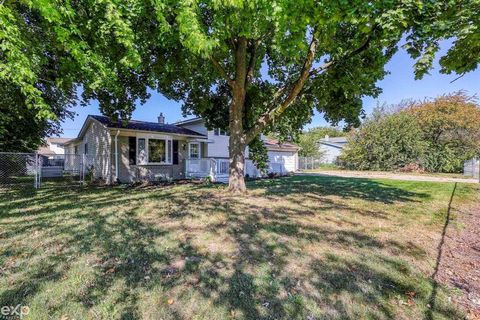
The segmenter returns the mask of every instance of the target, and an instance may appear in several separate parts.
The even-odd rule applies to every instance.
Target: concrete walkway
[[[448,182],[471,183],[479,183],[479,179],[467,178],[457,178],[436,176],[408,174],[399,173],[383,172],[355,171],[341,170],[324,170],[326,171],[310,172],[297,172],[296,175],[319,176],[335,176],[339,177],[362,178],[369,178],[373,179],[377,178],[398,180],[417,181],[442,182]]]

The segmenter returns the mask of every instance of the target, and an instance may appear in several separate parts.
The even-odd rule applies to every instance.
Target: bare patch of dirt
[[[435,280],[460,290],[462,294],[452,297],[454,301],[464,308],[468,319],[480,319],[480,204],[475,206],[467,209],[457,210],[458,214],[456,218],[461,228],[447,228],[446,231],[441,255]]]

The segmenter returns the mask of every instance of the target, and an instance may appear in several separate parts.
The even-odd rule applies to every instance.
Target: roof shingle
[[[104,116],[96,115],[89,115],[89,116],[105,125],[110,128],[128,129],[132,130],[149,131],[167,133],[185,135],[203,137],[205,137],[205,135],[199,133],[188,129],[171,124],[162,124],[154,122],[139,121],[135,120],[131,120],[125,125],[120,122],[114,122],[109,118]]]

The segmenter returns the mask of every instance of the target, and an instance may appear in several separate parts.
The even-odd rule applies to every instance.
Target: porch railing
[[[192,178],[193,177],[198,178],[211,177],[215,181],[221,176],[228,175],[229,161],[228,159],[201,158],[203,159],[186,159],[186,177]]]

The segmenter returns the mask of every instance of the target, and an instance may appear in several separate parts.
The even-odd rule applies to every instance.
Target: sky
[[[471,95],[476,95],[480,99],[480,69],[465,75],[461,78],[453,82],[459,76],[454,74],[448,75],[440,74],[438,62],[432,71],[421,80],[414,80],[413,66],[414,62],[403,50],[399,50],[385,67],[391,73],[382,80],[378,82],[378,86],[383,89],[383,93],[377,98],[367,97],[363,99],[363,106],[366,113],[370,114],[375,106],[380,103],[396,104],[405,99],[422,99],[428,97],[435,97],[444,94],[464,90]],[[170,100],[153,91],[151,97],[144,106],[139,104],[132,115],[132,119],[147,121],[157,121],[157,117],[161,111],[165,116],[165,122],[172,123],[182,119],[181,103]],[[62,137],[76,137],[84,121],[89,114],[100,114],[98,103],[95,101],[86,107],[76,106],[73,111],[77,112],[73,120],[67,120],[62,125],[63,132]],[[306,125],[304,129],[328,125],[321,114],[316,112],[310,123]],[[442,43],[440,55],[448,49],[450,43]]]

